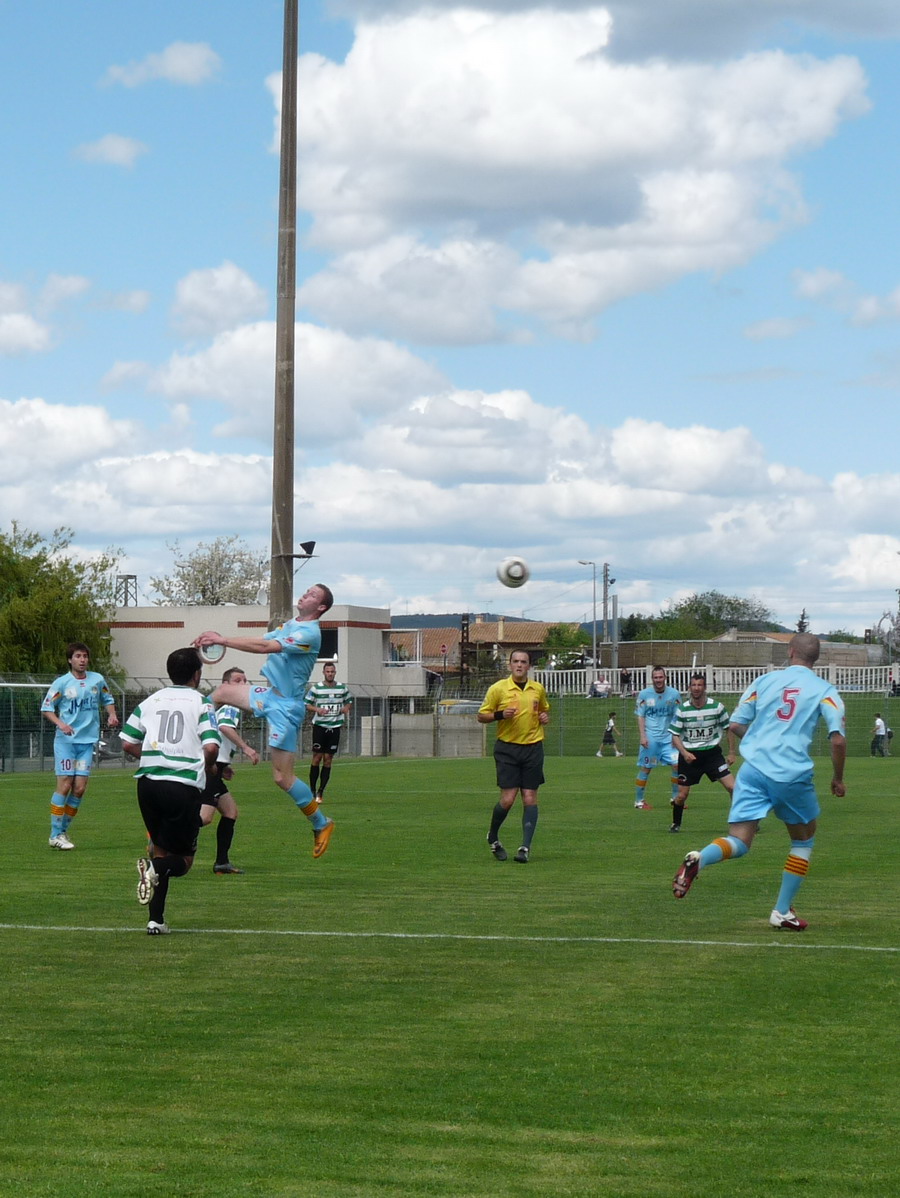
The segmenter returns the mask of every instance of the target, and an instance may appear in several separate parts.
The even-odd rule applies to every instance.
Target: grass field
[[[104,770],[95,775],[73,831],[75,853],[47,849],[50,776],[0,776],[0,965],[2,972],[0,1194],[26,1196],[250,1195],[324,1198],[544,1196],[884,1196],[898,1192],[898,947],[900,943],[900,759],[853,761],[845,800],[825,798],[812,867],[796,906],[811,925],[805,934],[777,933],[767,925],[788,844],[781,824],[768,820],[749,857],[705,871],[685,901],[673,900],[669,883],[684,852],[723,832],[727,798],[719,786],[696,789],[680,838],[669,834],[664,779],[650,778],[651,813],[634,811],[632,761],[549,758],[531,864],[496,863],[483,839],[496,792],[489,760],[339,761],[326,802],[338,825],[327,856],[313,862],[309,826],[271,784],[266,768],[242,767],[232,787],[242,809],[232,857],[248,871],[243,877],[213,877],[213,832],[204,832],[194,872],[169,888],[170,937],[148,937],[134,891],[142,834],[130,775]],[[518,845],[518,807],[503,832],[508,848]]]

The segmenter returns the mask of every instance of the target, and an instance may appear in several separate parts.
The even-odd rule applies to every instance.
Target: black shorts
[[[340,741],[341,727],[330,728],[314,724],[312,726],[312,749],[314,753],[333,755],[337,753]]]
[[[543,742],[524,745],[507,742],[497,739],[494,746],[497,784],[501,790],[517,789],[536,790],[545,782],[543,772],[544,750]]]
[[[616,741],[613,733],[608,731],[603,734],[602,743],[605,745],[615,745]]]
[[[200,807],[203,800],[203,792],[195,787],[173,780],[152,780],[147,777],[140,777],[137,781],[138,803],[145,826],[154,846],[181,856],[193,856],[196,851],[200,826]]]
[[[228,763],[216,761],[213,773],[207,773],[207,784],[202,794],[201,803],[217,807],[220,799],[229,792],[224,776],[224,772],[228,767]]]
[[[678,779],[681,784],[688,787],[696,785],[705,777],[713,781],[720,781],[731,772],[720,747],[698,751],[693,762],[688,762],[679,753],[678,762]]]

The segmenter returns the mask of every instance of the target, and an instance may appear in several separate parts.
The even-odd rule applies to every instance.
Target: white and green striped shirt
[[[207,698],[191,687],[170,686],[150,695],[133,711],[121,733],[121,740],[143,746],[136,775],[155,780],[177,781],[201,790],[206,786],[206,769],[204,746],[211,744],[218,746],[221,740],[213,707]]]
[[[704,705],[698,709],[689,699],[679,704],[670,726],[671,733],[679,737],[687,751],[694,752],[707,750],[719,746],[723,734],[730,722],[728,712],[720,701],[708,697]]]
[[[344,706],[351,705],[354,699],[346,684],[336,682],[330,686],[324,682],[310,685],[305,697],[305,704],[309,707],[328,709],[329,715],[314,714],[311,721],[319,727],[330,728],[341,728],[346,721],[342,710]]]

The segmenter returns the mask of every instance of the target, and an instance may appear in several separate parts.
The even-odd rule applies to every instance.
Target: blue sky
[[[885,0],[771,0],[765,5],[699,0],[527,5],[510,0],[474,5],[345,2],[300,4],[301,66],[296,535],[319,541],[318,571],[342,601],[411,611],[501,610],[546,619],[583,619],[591,607],[591,577],[578,558],[610,562],[622,611],[654,611],[698,589],[758,597],[789,627],[805,607],[816,630],[866,628],[897,601],[900,272],[893,252],[900,190],[895,141],[900,13]],[[235,531],[256,547],[268,544],[278,169],[276,146],[283,3],[0,1],[4,234],[0,240],[0,526],[72,527],[82,553],[117,545],[148,600],[151,577],[171,569],[171,551]],[[533,579],[515,594],[497,585],[493,566],[511,551],[528,557]]]

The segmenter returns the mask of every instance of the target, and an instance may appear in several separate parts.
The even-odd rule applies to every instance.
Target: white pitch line
[[[324,931],[237,928],[227,929],[179,928],[173,930],[179,934],[200,935],[223,935],[272,937],[372,939],[417,940],[538,944],[621,944],[766,949],[800,949],[837,952],[898,953],[900,948],[888,946],[817,944],[802,941],[794,936],[763,942],[661,938],[578,936],[529,936],[490,934]],[[131,935],[145,931],[142,927],[117,927],[58,925],[40,925],[0,923],[0,931],[71,932],[119,934]]]

